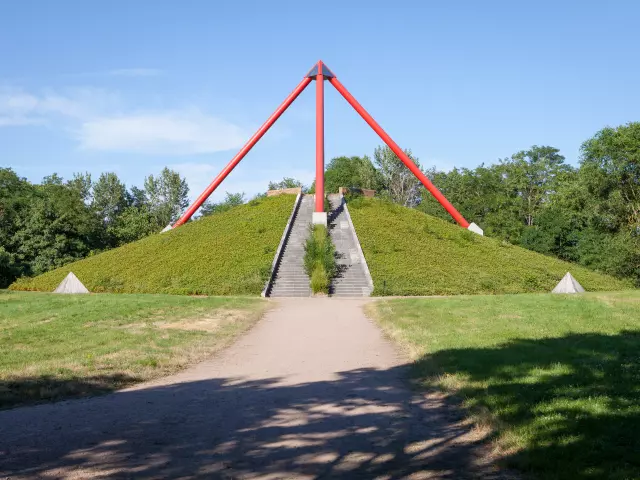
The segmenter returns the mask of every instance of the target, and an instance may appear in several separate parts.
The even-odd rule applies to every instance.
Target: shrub
[[[336,268],[335,255],[335,248],[331,240],[326,227],[322,225],[315,225],[311,227],[311,231],[305,246],[305,251],[304,264],[306,273],[310,276],[311,282],[311,286],[313,293],[324,293],[328,295],[331,278],[334,276]]]
[[[329,279],[325,270],[321,264],[316,264],[316,265],[311,275],[310,282],[311,288],[314,294],[321,293],[328,294],[329,292],[330,279]]]

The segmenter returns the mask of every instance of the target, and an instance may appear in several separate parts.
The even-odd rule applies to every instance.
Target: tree
[[[502,168],[500,169],[507,187],[512,191],[510,194],[520,199],[520,214],[526,226],[533,225],[536,216],[542,207],[556,191],[558,183],[558,176],[572,169],[564,163],[565,157],[559,154],[559,149],[547,146],[540,147],[535,145],[526,151],[521,151],[502,161]]]
[[[207,201],[202,206],[200,211],[202,216],[207,216],[215,213],[219,213],[227,211],[236,206],[241,205],[245,203],[245,196],[244,192],[240,193],[233,193],[225,192],[225,199],[221,202],[216,203]]]
[[[289,177],[284,177],[282,181],[276,182],[269,182],[268,186],[268,190],[274,190],[294,188],[303,188],[303,184],[299,180]]]
[[[126,188],[115,173],[110,172],[106,173],[102,173],[93,188],[93,198],[92,207],[106,228],[115,221],[118,216],[129,206],[129,201]]]
[[[140,207],[132,206],[125,208],[119,216],[107,228],[107,234],[115,240],[116,245],[121,245],[138,240],[154,233],[158,233],[158,225],[156,219],[146,205],[141,205]]]
[[[101,248],[100,239],[101,224],[91,210],[85,203],[79,191],[57,180],[45,183],[34,188],[34,194],[29,200],[29,206],[18,219],[15,235],[15,259],[20,263],[27,265],[26,274],[39,274],[54,268],[84,257],[94,250]]]
[[[84,202],[88,204],[92,202],[92,192],[93,186],[91,174],[88,172],[83,173],[73,173],[73,179],[67,182],[67,185],[71,188],[76,189],[79,193]]]
[[[331,159],[326,168],[324,177],[325,191],[330,192],[337,193],[339,188],[343,187],[359,189],[379,189],[381,178],[370,159],[367,155],[363,157],[355,156],[350,157],[342,156]]]
[[[127,191],[127,203],[131,206],[137,208],[141,208],[144,206],[149,207],[149,201],[147,197],[144,189],[141,189],[133,185],[128,193]]]
[[[28,216],[31,203],[34,193],[34,188],[26,179],[18,177],[12,169],[0,168],[0,288],[4,288],[27,271],[28,266],[21,262],[16,254],[16,250],[19,245],[19,241],[16,236],[19,230],[22,219]]]
[[[150,211],[154,218],[158,227],[163,227],[176,221],[189,204],[188,197],[189,188],[185,179],[182,179],[178,173],[165,167],[157,178],[150,174],[146,179],[144,184],[145,193],[149,206]]]
[[[481,165],[473,170],[464,168],[460,169],[455,168],[449,172],[439,172],[433,169],[427,171],[427,175],[434,184],[467,220],[472,221],[482,226],[487,236],[494,236],[517,243],[520,237],[523,227],[523,223],[519,218],[518,199],[507,189],[498,165],[487,166]],[[425,188],[422,192],[422,200],[417,208],[427,213],[451,222],[455,222],[448,213]]]
[[[598,200],[595,205],[597,212],[603,219],[607,227],[612,231],[617,231],[622,228],[640,229],[640,122],[634,122],[614,128],[608,127],[601,130],[592,138],[583,143],[581,150],[581,165],[580,169],[584,185],[589,194]]]
[[[64,182],[63,178],[56,173],[55,172],[52,174],[44,177],[41,184],[44,185],[55,185],[60,186],[64,184]]]
[[[420,203],[421,195],[421,183],[388,146],[377,147],[374,152],[374,162],[381,177],[381,183],[387,194],[393,202],[409,207],[413,207]],[[418,168],[421,168],[419,161],[413,157],[410,150],[404,150],[408,157],[416,164]]]
[[[4,247],[0,245],[0,288],[5,288],[13,282],[22,272],[21,266],[17,263],[15,255],[6,251]]]

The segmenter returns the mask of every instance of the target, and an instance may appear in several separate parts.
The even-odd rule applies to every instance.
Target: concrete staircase
[[[311,297],[310,280],[304,270],[304,249],[314,208],[314,195],[303,195],[296,215],[293,219],[293,224],[288,238],[284,247],[282,256],[276,268],[275,280],[266,295],[272,297]]]
[[[366,264],[363,263],[358,241],[343,203],[340,194],[332,194],[328,196],[332,210],[328,217],[328,225],[331,238],[336,248],[338,269],[336,277],[332,280],[331,295],[343,297],[369,296],[373,290]]]

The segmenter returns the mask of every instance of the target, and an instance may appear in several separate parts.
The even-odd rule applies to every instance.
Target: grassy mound
[[[494,239],[482,237],[462,228],[418,211],[375,199],[358,198],[349,202],[350,213],[374,282],[374,295],[443,295],[466,294],[495,294],[551,291],[568,270],[588,291],[631,289],[631,283],[619,280],[564,261],[549,257]]]
[[[268,277],[275,252],[293,207],[294,195],[280,195],[250,202],[227,211],[192,222],[164,234],[153,235],[139,241],[78,261],[36,277],[20,279],[11,286],[12,290],[52,291],[69,272],[73,271],[91,292],[195,294],[224,295],[259,295]]]

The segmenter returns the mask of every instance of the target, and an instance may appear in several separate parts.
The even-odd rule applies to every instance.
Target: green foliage
[[[365,156],[361,157],[357,156],[348,157],[343,156],[333,158],[327,165],[324,178],[325,184],[325,192],[336,193],[340,187],[345,187],[353,189],[372,189],[377,190],[381,188],[382,179],[369,157]]]
[[[0,351],[0,408],[109,392],[144,380],[169,374],[191,363],[207,357],[216,350],[228,344],[256,321],[266,304],[257,299],[221,297],[194,298],[183,296],[155,295],[62,295],[0,291],[0,333],[3,342]]]
[[[428,173],[434,183],[467,219],[480,225],[488,236],[500,238],[538,252],[581,264],[620,277],[630,278],[640,287],[640,262],[637,255],[640,250],[640,227],[637,214],[640,209],[638,155],[640,151],[640,124],[633,123],[615,129],[607,128],[583,144],[581,165],[578,170],[564,164],[564,158],[555,148],[534,146],[487,168],[483,165],[473,170],[456,168],[449,173],[433,171]],[[418,209],[451,222],[451,218],[426,190]]]
[[[384,190],[383,194],[388,196],[392,201],[401,205],[412,207],[420,203],[421,193],[424,189],[420,182],[389,147],[385,145],[381,147],[377,147],[374,152],[374,162],[377,168],[381,181],[381,185]],[[417,158],[414,158],[410,150],[405,150],[405,154],[421,169],[421,166]]]
[[[50,180],[34,188],[31,193],[28,206],[17,221],[12,243],[12,251],[21,263],[28,265],[27,274],[38,274],[86,256],[100,245],[98,235],[100,228],[100,221],[86,205],[79,191],[68,187],[60,182]]]
[[[564,159],[556,148],[545,146],[533,146],[529,150],[519,152],[495,165],[487,167],[483,165],[473,170],[467,169],[454,169],[449,173],[432,171],[429,175],[436,186],[465,217],[482,226],[488,236],[496,236],[519,244],[525,228],[536,224],[536,218],[549,202],[563,179],[571,172],[571,168],[564,163]],[[419,209],[432,215],[451,221],[451,217],[427,191],[423,189],[423,197]]]
[[[377,199],[359,198],[349,204],[349,209],[374,282],[376,295],[448,295],[461,294],[543,292],[552,290],[566,272],[570,270],[587,291],[620,289],[631,287],[630,282],[621,281],[577,265],[546,256],[490,238],[482,237],[452,224],[417,211]]]
[[[303,184],[299,180],[289,177],[284,177],[282,181],[276,182],[269,182],[268,186],[268,190],[276,190],[294,188],[302,188]]]
[[[252,204],[241,205],[228,211],[188,223],[172,231],[147,237],[141,240],[67,265],[34,278],[20,279],[10,287],[15,290],[28,290],[51,291],[72,270],[91,292],[162,293],[224,295],[259,295],[268,276],[274,253],[291,212],[294,196],[284,195],[259,200]]]
[[[19,276],[38,274],[103,250],[129,242],[160,231],[166,224],[167,219],[176,217],[186,206],[187,183],[177,174],[165,168],[159,178],[147,177],[147,191],[132,187],[130,193],[114,173],[104,173],[94,184],[89,173],[76,173],[71,180],[66,182],[56,173],[44,178],[40,185],[32,184],[25,179],[19,177],[10,169],[0,168],[0,244],[4,250],[0,288],[4,288]]]
[[[152,234],[157,233],[161,230],[154,216],[147,205],[143,205],[136,207],[132,205],[124,209],[107,228],[106,232],[109,237],[115,239],[116,245],[123,245],[130,242],[138,240]]]
[[[216,203],[207,201],[202,206],[200,210],[201,215],[205,216],[230,210],[232,208],[245,203],[245,196],[244,192],[240,193],[233,193],[225,192],[225,199],[221,202]]]
[[[17,261],[15,255],[12,254],[6,251],[4,247],[0,245],[0,286],[6,286],[10,284],[19,274],[21,270],[20,266]]]
[[[640,228],[640,122],[633,122],[616,128],[606,127],[581,146],[581,169],[584,174],[584,185],[589,195],[598,199],[597,206],[599,214],[608,220],[606,226],[619,231],[620,227],[629,226],[635,229]]]
[[[311,288],[314,294],[319,293],[328,294],[331,280],[335,274],[336,269],[335,252],[335,247],[332,242],[326,227],[322,225],[313,225],[310,234],[305,245],[305,251],[304,264],[306,273],[310,276],[310,280]]]
[[[323,294],[329,294],[330,279],[327,274],[327,273],[322,264],[317,263],[314,268],[311,274],[310,279],[310,283],[311,289],[314,294],[322,293]]]
[[[163,227],[176,221],[189,204],[188,197],[189,188],[185,179],[182,179],[178,173],[165,167],[157,178],[150,174],[145,180],[145,192],[148,206],[151,213],[156,220],[157,225]]]
[[[576,295],[524,295],[392,300],[371,304],[372,311],[387,332],[414,355],[413,375],[428,389],[439,388],[456,396],[483,427],[493,427],[495,441],[504,463],[527,474],[526,478],[565,480],[594,478],[623,479],[640,478],[638,455],[640,448],[640,405],[637,400],[640,377],[640,291]]]

